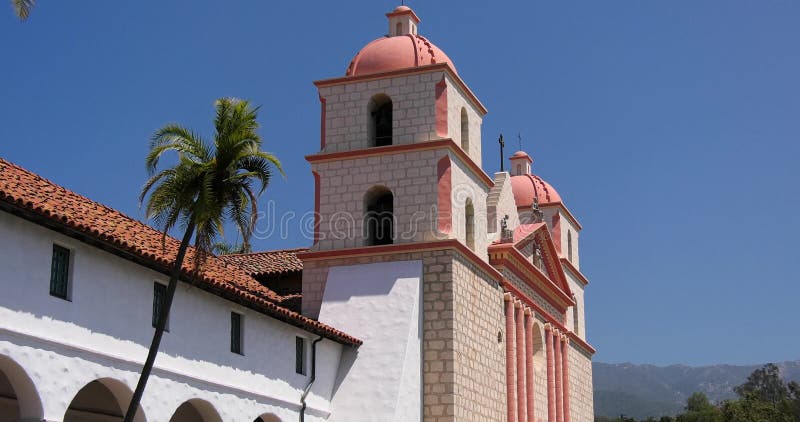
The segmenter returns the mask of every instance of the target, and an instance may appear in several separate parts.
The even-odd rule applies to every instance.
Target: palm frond
[[[12,6],[14,9],[16,15],[21,21],[25,21],[29,18],[31,9],[35,6],[35,0],[11,0]]]

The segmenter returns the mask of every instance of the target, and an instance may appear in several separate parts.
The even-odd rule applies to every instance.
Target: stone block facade
[[[570,406],[571,422],[590,422],[594,420],[592,367],[591,354],[573,342],[571,342],[569,355],[570,373],[569,385],[571,401]]]

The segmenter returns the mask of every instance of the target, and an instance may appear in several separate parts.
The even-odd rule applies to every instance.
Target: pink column
[[[562,361],[560,339],[560,333],[554,330],[553,335],[553,340],[555,352],[555,377],[556,411],[556,422],[564,422],[563,415],[563,384]]]
[[[517,396],[516,389],[516,341],[514,315],[514,305],[510,293],[504,296],[505,302],[506,332],[506,360],[507,406],[508,422],[517,422],[517,405],[516,400]]]
[[[526,355],[526,376],[527,410],[527,418],[528,422],[535,422],[534,402],[535,398],[534,368],[533,365],[533,322],[534,316],[532,312],[529,308],[525,308],[525,327],[526,337],[525,341]]]
[[[524,327],[524,308],[518,300],[515,304],[516,335],[517,357],[517,412],[519,421],[525,421],[527,413],[526,374],[526,352],[525,343],[526,339]]]
[[[549,323],[545,327],[546,332],[545,336],[547,352],[547,383],[548,391],[547,389],[548,405],[548,422],[555,422],[556,420],[555,384],[554,351],[552,327]]]
[[[564,413],[564,422],[570,422],[570,413],[569,372],[569,338],[564,337],[562,344],[562,361],[563,359],[562,368],[563,374],[562,376],[564,385],[563,389],[564,395],[563,401]]]

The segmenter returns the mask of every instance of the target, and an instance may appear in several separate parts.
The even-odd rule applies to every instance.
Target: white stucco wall
[[[153,333],[151,318],[154,280],[167,281],[164,275],[6,213],[0,211],[0,290],[0,354],[17,363],[29,374],[42,404],[43,418],[59,422],[77,391],[97,378],[114,378],[133,390]],[[182,283],[176,293],[169,324],[142,405],[148,421],[166,421],[183,401],[199,397],[212,404],[224,421],[250,421],[262,414],[271,412],[285,421],[298,419],[300,394],[310,378],[295,373],[295,336],[318,337],[304,331]],[[326,339],[318,345],[317,379],[309,398],[308,421],[326,420],[342,346]],[[48,295],[53,242],[72,249],[71,302]],[[244,314],[244,356],[230,352],[230,311]]]
[[[347,266],[330,268],[319,316],[320,321],[336,326],[365,341],[356,354],[350,353],[344,356],[339,375],[341,383],[333,396],[331,421],[355,422],[360,421],[412,422],[421,420],[422,405],[421,400],[421,339],[420,313],[422,261],[400,261]]]

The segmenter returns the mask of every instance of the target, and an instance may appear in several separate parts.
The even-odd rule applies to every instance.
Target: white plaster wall
[[[422,405],[421,400],[421,339],[420,313],[422,261],[401,261],[347,266],[330,268],[319,316],[320,321],[336,326],[364,340],[356,355],[345,356],[338,379],[342,380],[333,398],[331,421],[384,421],[408,422],[421,420]]]
[[[453,139],[459,145],[461,145],[461,112],[462,108],[466,109],[469,123],[469,148],[466,152],[475,163],[480,167],[482,162],[481,153],[481,139],[482,117],[481,113],[467,96],[458,83],[450,75],[446,75],[448,107],[448,137]]]
[[[0,269],[0,288],[4,293],[0,298],[0,354],[11,358],[30,374],[40,395],[46,420],[60,420],[73,397],[85,384],[97,378],[111,377],[133,388],[152,336],[151,315],[154,280],[167,281],[163,275],[6,213],[0,211]],[[192,398],[202,398],[212,403],[225,421],[251,420],[262,413],[273,412],[284,420],[294,420],[298,415],[300,394],[309,378],[295,373],[295,335],[317,338],[302,330],[181,283],[175,297],[169,323],[142,406],[150,421],[166,421],[182,401]],[[342,346],[326,340],[319,344],[318,354],[317,381],[309,397],[309,420],[325,420]],[[50,263],[53,241],[72,250],[71,302],[49,296]],[[244,356],[229,352],[230,311],[244,314]]]

